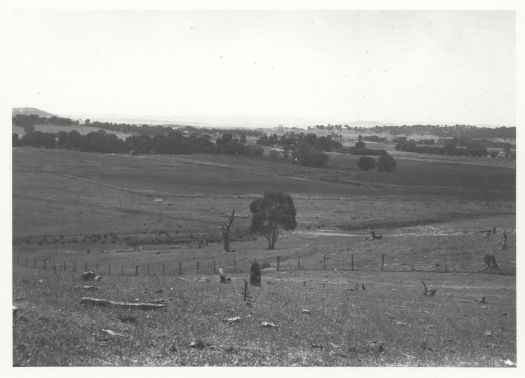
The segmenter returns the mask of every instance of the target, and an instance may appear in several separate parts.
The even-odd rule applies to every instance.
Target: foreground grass
[[[246,274],[236,276],[232,284],[220,285],[216,276],[209,276],[209,282],[193,282],[197,276],[173,277],[123,277],[109,276],[97,283],[98,291],[87,293],[74,286],[84,284],[76,273],[57,273],[14,267],[14,304],[21,308],[14,318],[14,342],[13,357],[15,366],[112,365],[183,366],[187,365],[298,366],[502,366],[505,359],[516,361],[515,277],[474,274],[326,272],[295,272],[264,275],[262,288],[250,288],[251,307],[244,302],[241,292]],[[94,296],[118,300],[149,300],[162,298],[168,300],[166,308],[153,311],[128,310],[80,305],[81,296]],[[435,297],[422,296],[421,278],[438,289]],[[384,343],[383,353],[368,347],[370,340]],[[124,323],[119,320],[120,315],[130,315],[137,320],[133,323]],[[239,315],[242,320],[228,325],[224,319]],[[205,344],[202,349],[190,347],[190,342],[200,340]],[[366,290],[350,290],[357,282],[364,283]],[[260,327],[262,320],[275,323],[275,328]],[[104,328],[124,335],[114,336],[103,333]],[[487,304],[476,303],[475,299],[485,296]],[[310,310],[310,314],[301,313],[302,308]]]

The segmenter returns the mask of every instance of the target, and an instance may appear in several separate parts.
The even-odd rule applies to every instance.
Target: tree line
[[[208,134],[186,136],[180,131],[171,129],[167,134],[145,135],[132,135],[124,140],[120,139],[114,134],[101,130],[83,135],[75,130],[68,132],[62,131],[57,134],[38,131],[28,132],[21,139],[17,133],[13,134],[12,146],[26,146],[50,148],[58,148],[91,152],[114,153],[149,154],[181,154],[204,153],[212,154],[216,153],[237,155],[262,156],[263,148],[258,146],[243,144],[240,139],[234,137],[228,133],[223,134],[214,144]]]

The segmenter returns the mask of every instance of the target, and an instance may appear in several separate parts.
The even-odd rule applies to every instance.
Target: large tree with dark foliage
[[[279,192],[266,192],[262,198],[255,199],[250,205],[250,209],[252,216],[250,231],[264,236],[268,242],[268,249],[274,249],[278,237],[282,230],[294,230],[296,227],[296,210],[292,199],[290,195]]]
[[[293,153],[294,160],[296,160],[300,165],[316,167],[321,167],[325,165],[328,160],[328,155],[317,149],[307,142],[303,142],[297,146]]]
[[[376,165],[377,171],[384,172],[392,172],[396,170],[396,166],[397,166],[396,162],[392,156],[387,154],[385,154],[380,156],[378,160]]]
[[[366,156],[362,156],[357,160],[357,165],[360,170],[368,171],[375,168],[376,164],[375,159],[371,157]]]

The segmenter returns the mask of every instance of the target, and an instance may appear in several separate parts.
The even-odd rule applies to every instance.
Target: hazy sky
[[[345,123],[357,120],[409,123],[450,123],[515,125],[515,44],[513,12],[383,11],[157,11],[15,10],[11,17],[12,106],[32,106],[65,115],[92,116],[107,114],[138,116],[174,116],[204,122],[268,122],[272,124],[321,123]]]

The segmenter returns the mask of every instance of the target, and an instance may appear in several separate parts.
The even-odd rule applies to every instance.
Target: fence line
[[[394,259],[389,262],[384,253],[379,256],[362,256],[364,261],[360,268],[354,254],[351,254],[350,267],[345,267],[340,263],[335,267],[331,267],[326,263],[331,259],[326,255],[322,255],[320,261],[318,257],[296,255],[297,265],[292,264],[294,257],[284,258],[278,255],[273,259],[277,271],[305,271],[325,270],[329,269],[343,271],[378,272],[414,272],[443,273],[451,272],[462,273],[484,273],[488,271],[482,269],[474,270],[465,268],[464,263],[460,263],[460,268],[450,266],[451,261],[446,255],[442,257],[443,265],[436,263],[436,259],[431,260],[435,262],[429,270],[416,265],[413,256],[407,258],[407,263],[400,262]],[[217,274],[217,261],[213,259],[205,260],[205,264],[201,265],[201,261],[195,260],[194,270],[190,266],[188,261],[183,268],[183,262],[178,261],[178,272],[175,265],[164,263],[152,264],[152,270],[149,263],[136,265],[121,263],[120,275],[137,276],[141,274],[149,276],[154,275],[171,276],[187,274]],[[33,258],[32,267],[28,256],[21,260],[18,255],[14,261],[14,265],[44,270],[77,272],[77,260],[69,263],[64,260],[58,263],[53,259],[50,267],[49,260],[44,258],[39,265],[39,258]],[[111,263],[107,264],[107,269],[100,269],[99,264],[95,263],[84,263],[84,271],[95,269],[96,274],[118,275],[118,263],[116,269],[112,269]],[[245,269],[239,267],[234,256],[229,269],[225,258],[221,264],[220,260],[218,265],[231,273],[248,273],[250,262],[244,262]],[[499,274],[516,275],[516,268],[499,270]],[[377,258],[376,264],[377,268],[373,268],[372,258]],[[319,264],[312,265],[312,258]],[[304,263],[310,258],[309,264]],[[404,269],[398,269],[403,266],[407,267]],[[429,265],[427,260],[425,266]],[[391,263],[395,261],[397,265]],[[267,261],[271,259],[263,259]]]

